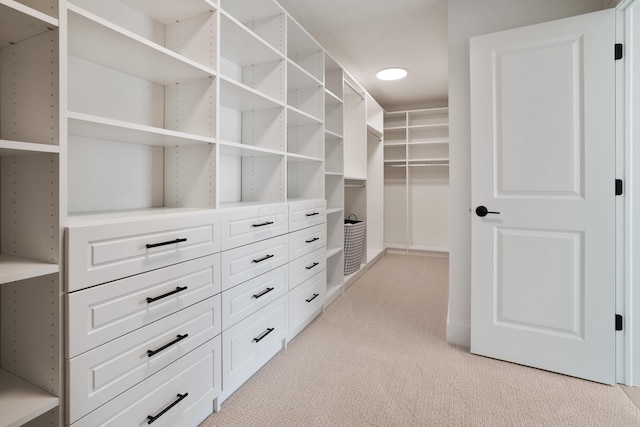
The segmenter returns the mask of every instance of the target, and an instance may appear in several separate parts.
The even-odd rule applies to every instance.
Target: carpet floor
[[[387,254],[370,269],[324,312],[248,381],[222,404],[221,412],[212,414],[200,427],[227,426],[548,426],[640,426],[640,411],[620,387],[604,385],[473,355],[466,349],[448,345],[445,339],[448,291],[448,258]]]

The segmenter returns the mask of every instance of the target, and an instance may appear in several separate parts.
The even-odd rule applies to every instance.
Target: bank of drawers
[[[178,214],[157,215],[133,220],[114,220],[76,225],[72,222],[67,232],[67,252],[76,256],[68,256],[68,289],[75,292],[67,293],[67,423],[75,425],[125,425],[140,424],[155,412],[163,414],[156,425],[195,425],[210,413],[221,388],[221,293],[218,215],[215,211],[189,211]],[[171,395],[160,391],[177,387],[181,389],[190,384],[184,378],[191,378],[192,390]],[[122,413],[133,414],[131,419],[124,419]]]

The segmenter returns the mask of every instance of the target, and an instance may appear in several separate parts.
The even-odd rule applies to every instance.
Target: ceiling
[[[428,106],[446,105],[448,94],[447,0],[277,0],[285,10],[321,44],[326,51],[345,69],[387,110]],[[389,67],[402,67],[407,69],[409,74],[405,79],[397,81],[379,81],[374,75],[381,69]]]

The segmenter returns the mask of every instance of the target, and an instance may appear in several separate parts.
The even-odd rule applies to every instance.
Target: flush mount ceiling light
[[[378,79],[383,80],[396,80],[404,78],[407,74],[407,70],[400,68],[388,68],[379,71],[376,75]]]

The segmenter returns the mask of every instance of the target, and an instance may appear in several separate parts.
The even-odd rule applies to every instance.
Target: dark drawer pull
[[[320,238],[316,237],[315,237],[312,239],[304,241],[307,243],[311,243],[315,241],[320,240]]]
[[[311,266],[304,267],[308,270],[309,270],[313,268],[318,265],[320,264],[318,262],[314,262]]]
[[[179,238],[174,240],[170,241],[152,244],[147,244],[145,245],[147,249],[157,247],[173,244],[177,243],[186,242],[188,238]]]
[[[172,295],[187,289],[186,285],[183,287],[176,287],[176,289],[165,294],[161,295],[157,297],[147,297],[146,299],[148,304]]]
[[[257,224],[252,224],[252,228],[253,227],[255,228],[270,225],[275,223],[271,221],[268,221],[263,223]]]
[[[148,421],[148,425],[154,422],[168,411],[174,407],[176,405],[182,400],[188,396],[188,392],[183,394],[177,394],[177,399],[155,416],[150,416],[152,415],[147,416]]]
[[[266,328],[268,329],[259,336],[253,339],[253,341],[257,343],[258,342],[260,341],[276,329],[274,328]]]
[[[319,296],[318,292],[317,294],[316,292],[310,299],[306,299],[306,302],[309,303]]]
[[[264,291],[258,294],[254,294],[253,297],[254,298],[258,299],[259,298],[274,290],[276,288],[271,287],[267,287]]]
[[[151,357],[160,352],[175,344],[184,339],[188,337],[188,333],[183,335],[177,335],[177,338],[173,341],[167,344],[156,350],[147,350],[148,357]]]
[[[254,263],[259,263],[274,257],[276,255],[267,255],[264,257],[259,259],[255,259],[251,261]]]
[[[304,215],[307,217],[309,217],[319,215],[319,212],[312,212],[314,213],[308,213]]]

